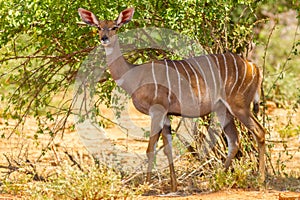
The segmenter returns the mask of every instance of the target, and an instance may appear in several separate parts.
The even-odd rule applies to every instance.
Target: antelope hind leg
[[[216,111],[219,121],[221,124],[222,128],[224,131],[228,144],[228,154],[224,165],[226,172],[230,166],[232,162],[232,160],[236,155],[238,151],[239,145],[239,143],[238,132],[234,122],[234,118],[233,116],[228,110],[223,103],[220,102],[217,110]]]
[[[265,130],[262,126],[257,120],[251,113],[250,111],[248,112],[243,111],[239,112],[236,112],[235,114],[238,119],[245,125],[250,132],[254,135],[258,145],[259,161],[259,170],[260,180],[259,180],[262,184],[265,180]]]

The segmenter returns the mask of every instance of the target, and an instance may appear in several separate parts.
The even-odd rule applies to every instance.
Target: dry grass
[[[169,176],[168,167],[161,170],[154,170],[152,181],[150,185],[144,184],[144,171],[137,171],[133,174],[95,162],[94,158],[90,156],[74,130],[67,130],[63,138],[57,135],[54,139],[45,135],[41,135],[35,140],[34,120],[29,119],[21,134],[14,134],[9,138],[1,138],[1,167],[2,176],[0,189],[1,193],[13,195],[25,199],[98,199],[135,198],[141,195],[154,195],[170,193]],[[224,151],[223,146],[219,144],[218,149],[213,149],[207,157],[199,160],[186,150],[184,150],[178,139],[174,138],[175,154],[176,154],[175,167],[179,185],[179,195],[191,195],[197,193],[233,189],[255,190],[259,188],[296,191],[300,192],[299,165],[299,146],[295,138],[276,139],[268,137],[268,143],[270,147],[268,151],[270,160],[267,162],[268,174],[266,185],[258,185],[256,172],[257,166],[252,154],[246,154],[234,160],[231,170],[223,172]],[[11,126],[3,125],[1,131],[8,135]],[[278,115],[274,118],[274,124],[286,122]],[[117,140],[112,140],[125,145],[131,145],[125,140]],[[296,122],[299,116],[298,111],[295,118]],[[131,139],[130,142],[138,142]],[[288,142],[282,144],[283,140]]]

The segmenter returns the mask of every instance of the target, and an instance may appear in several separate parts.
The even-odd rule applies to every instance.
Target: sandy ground
[[[147,140],[143,139],[143,133],[146,131],[150,124],[148,117],[140,114],[132,108],[131,104],[127,109],[126,117],[121,120],[123,126],[134,127],[133,130],[140,129],[144,131],[139,135],[132,135],[123,129],[111,124],[105,131],[110,141],[115,145],[121,147],[122,152],[134,152],[144,157],[139,159],[143,160],[145,158],[145,150],[147,146]],[[233,189],[222,191],[207,193],[196,193],[188,196],[172,194],[165,195],[145,196],[141,196],[140,199],[201,199],[205,200],[212,199],[220,200],[239,199],[272,199],[289,200],[300,199],[300,193],[288,191],[287,192],[284,186],[271,189],[263,189],[258,191]],[[27,125],[25,131],[27,135],[14,135],[9,139],[0,138],[0,164],[5,164],[6,160],[3,155],[15,156],[18,154],[25,154],[25,150],[28,155],[32,155],[38,152],[48,144],[50,136],[44,135],[39,136],[42,142],[38,145],[34,139],[34,133],[36,130],[34,122],[32,119],[28,119]],[[66,155],[60,151],[55,151],[56,147],[69,152],[73,155],[76,155],[83,160],[90,155],[82,139],[78,135],[78,128],[77,131],[66,130],[63,138],[59,137],[53,141],[54,146],[48,155],[42,158],[40,162],[48,162],[47,166],[50,170],[54,168],[56,162],[63,160]],[[275,120],[269,124],[271,131],[273,128],[272,137],[268,136],[268,140],[274,140],[278,139],[278,132],[274,130],[284,126],[292,120],[295,120],[291,123],[296,123],[300,121],[300,116],[299,112],[290,114],[288,110],[273,108],[271,104],[270,107],[269,113]],[[299,176],[300,160],[300,154],[297,150],[299,147],[299,142],[296,138],[294,142],[292,140],[293,146],[289,146],[290,151],[295,151],[293,159],[287,160],[285,163],[290,170],[298,172]],[[4,133],[13,127],[13,123],[8,126],[1,122],[0,130]],[[17,199],[21,197],[8,195],[0,195],[0,199]],[[103,113],[107,118],[113,119],[113,113],[104,109]],[[274,152],[284,150],[282,145],[278,145],[273,148]],[[85,132],[90,132],[94,128],[90,128]],[[296,191],[300,192],[300,185],[297,190],[297,186]],[[130,120],[130,124],[123,123]],[[286,184],[278,181],[278,184]]]

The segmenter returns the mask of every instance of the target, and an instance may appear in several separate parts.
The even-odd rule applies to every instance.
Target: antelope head
[[[105,47],[109,46],[114,43],[116,39],[112,36],[116,35],[117,30],[124,24],[128,23],[132,18],[134,13],[134,8],[128,8],[122,11],[119,15],[116,20],[98,20],[98,18],[92,12],[82,8],[78,8],[78,12],[81,18],[86,24],[97,27],[98,29],[98,33],[100,38],[101,44]]]

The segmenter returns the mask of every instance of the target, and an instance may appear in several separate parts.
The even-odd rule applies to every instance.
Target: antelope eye
[[[112,30],[117,30],[118,27],[116,26],[112,28],[110,29]]]
[[[99,31],[104,31],[104,28],[100,27],[99,25],[98,28]]]

